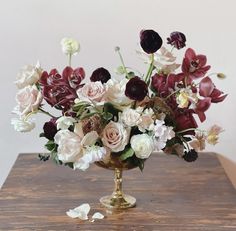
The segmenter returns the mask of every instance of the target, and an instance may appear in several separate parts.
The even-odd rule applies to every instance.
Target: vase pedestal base
[[[118,197],[115,195],[103,196],[105,197],[100,198],[100,203],[107,208],[114,209],[124,209],[128,208],[135,207],[136,203],[136,199],[134,197],[124,194],[126,195],[118,196]]]

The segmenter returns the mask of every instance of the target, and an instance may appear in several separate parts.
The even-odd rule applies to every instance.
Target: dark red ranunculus
[[[92,73],[92,74],[90,78],[90,79],[92,82],[101,81],[102,83],[106,83],[111,77],[111,76],[108,70],[102,67],[98,68]]]
[[[149,54],[154,53],[161,47],[163,42],[162,39],[158,33],[153,30],[142,30],[140,33],[140,44],[142,48],[145,52]]]
[[[188,162],[192,162],[196,160],[198,157],[198,153],[193,149],[189,151],[187,151],[189,152],[185,151],[183,156],[182,156],[184,160]]]
[[[167,38],[167,44],[169,44],[173,46],[178,49],[180,49],[186,46],[186,38],[184,34],[180,32],[176,31],[174,32],[173,32],[169,35],[171,36]]]
[[[206,66],[207,59],[205,55],[196,55],[195,51],[193,49],[189,48],[188,48],[185,53],[185,56],[183,60],[182,66],[182,70],[185,75],[185,77],[186,75],[191,83],[191,80],[199,78],[204,76],[210,68],[210,66],[208,65]]]
[[[125,94],[128,97],[133,100],[141,101],[145,98],[148,93],[148,87],[146,83],[138,77],[137,76],[132,78],[131,78],[126,85]]]
[[[39,81],[41,88],[42,94],[45,100],[52,106],[62,110],[65,112],[70,109],[72,104],[73,104],[76,97],[77,97],[76,90],[82,86],[81,83],[85,76],[85,72],[84,72],[83,68],[79,68],[73,69],[70,67],[66,67],[63,71],[61,76],[56,69],[53,69],[49,74],[45,71],[42,75]]]
[[[56,118],[51,119],[49,122],[47,122],[45,123],[43,127],[44,135],[47,139],[52,140],[53,140],[56,133],[57,133]]]

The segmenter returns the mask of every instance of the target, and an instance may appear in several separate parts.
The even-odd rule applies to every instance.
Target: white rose
[[[135,126],[140,122],[140,113],[139,113],[135,110],[130,108],[126,108],[121,114],[120,118],[121,120],[125,125],[130,127]]]
[[[100,81],[95,81],[97,82],[91,82],[87,83],[81,88],[77,90],[77,94],[80,100],[85,101],[92,102],[90,101],[95,102],[99,103],[99,102],[103,101],[103,97],[106,91],[106,89]]]
[[[42,72],[42,70],[39,63],[37,63],[36,66],[28,65],[24,66],[17,75],[17,81],[16,79],[15,83],[19,89],[23,88],[29,85],[33,85],[33,84],[37,83],[41,76]]]
[[[114,152],[116,152],[123,151],[128,142],[129,139],[130,129],[127,128],[127,129],[120,123],[111,121],[110,123],[106,125],[103,131],[102,138],[103,145],[109,148]]]
[[[87,169],[91,163],[93,163],[97,161],[99,161],[104,157],[106,153],[106,149],[104,147],[94,146],[93,147],[89,147],[85,149],[82,157],[75,161],[74,165],[74,169],[79,169],[83,170],[83,171]]]
[[[80,48],[80,45],[79,44],[75,39],[71,38],[63,38],[61,41],[62,51],[64,54],[69,55],[75,55],[79,52]]]
[[[153,151],[154,149],[154,141],[152,137],[146,134],[140,134],[132,136],[130,141],[132,149],[134,150],[136,156],[141,159],[144,159],[148,158]]]
[[[64,130],[62,129],[67,129],[77,121],[74,119],[75,118],[64,116],[60,117],[56,122],[58,131],[60,129]]]
[[[28,132],[32,130],[33,128],[34,130],[35,125],[34,121],[33,123],[32,120],[27,120],[27,121],[21,118],[17,119],[19,118],[13,118],[11,121],[11,123],[14,127],[15,130],[19,132]]]
[[[128,79],[123,79],[120,81],[115,80],[110,78],[106,84],[107,88],[108,88],[106,94],[106,100],[110,102],[120,106],[124,105],[128,105],[132,103],[133,101],[126,96],[125,93],[126,85],[128,81]]]
[[[63,163],[74,162],[77,158],[82,156],[82,154],[81,137],[80,137],[74,133],[68,130],[61,130],[57,132],[54,138],[56,144],[58,144],[58,149],[57,151],[58,159],[62,161]]]
[[[20,115],[20,116],[24,116],[31,112],[36,111],[37,111],[39,106],[41,103],[43,99],[43,97],[40,91],[34,86],[27,86],[26,88],[20,89],[16,96],[16,100],[18,104],[19,105],[15,108],[14,112]]]

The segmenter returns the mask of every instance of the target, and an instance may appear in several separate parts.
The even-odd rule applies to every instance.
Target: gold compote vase
[[[128,161],[121,161],[117,155],[111,154],[110,159],[107,161],[101,161],[95,162],[96,165],[100,167],[114,171],[114,181],[115,185],[114,186],[114,190],[112,194],[107,196],[104,196],[100,198],[100,203],[104,206],[111,209],[124,209],[134,207],[136,204],[136,199],[132,196],[123,193],[122,186],[122,172],[125,170],[129,170],[137,167],[139,165],[135,165],[135,164]]]

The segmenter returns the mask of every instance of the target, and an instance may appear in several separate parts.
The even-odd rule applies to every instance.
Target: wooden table
[[[124,190],[137,198],[137,207],[125,211],[115,212],[107,211],[99,205],[99,198],[104,195],[110,194],[113,188],[113,175],[112,171],[93,166],[86,172],[74,171],[68,168],[54,165],[50,160],[45,163],[39,161],[36,154],[20,154],[15,164],[0,192],[0,230],[38,230],[69,230],[98,230],[102,231],[118,230],[122,231],[173,230],[183,231],[188,230],[210,230],[214,231],[231,230],[236,230],[236,192],[225,174],[223,169],[214,153],[201,153],[197,162],[187,163],[176,157],[158,154],[154,154],[147,162],[143,174],[137,168],[124,173]],[[99,211],[106,215],[105,219],[92,222],[69,218],[64,212],[86,202],[91,205],[92,213]]]

